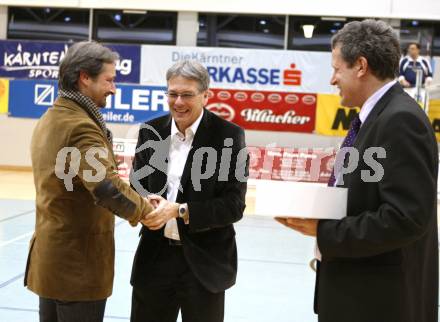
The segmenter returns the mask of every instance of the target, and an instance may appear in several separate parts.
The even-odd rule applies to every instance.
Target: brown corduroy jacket
[[[140,218],[152,210],[150,204],[118,177],[112,147],[101,129],[79,105],[68,99],[58,98],[50,109],[40,119],[34,131],[31,146],[32,165],[36,190],[36,221],[35,232],[31,240],[24,282],[30,290],[42,297],[67,301],[87,301],[108,298],[112,292],[114,269],[114,214],[126,219],[135,227]],[[78,173],[71,179],[62,179],[70,173]]]

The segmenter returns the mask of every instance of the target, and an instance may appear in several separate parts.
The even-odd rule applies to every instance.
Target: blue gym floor
[[[313,313],[314,272],[310,269],[308,264],[313,255],[314,240],[296,233],[282,226],[270,218],[257,217],[247,214],[244,219],[236,224],[239,264],[237,284],[226,292],[225,322],[312,322],[318,320]],[[38,297],[23,286],[23,278],[28,246],[34,227],[35,215],[34,201],[20,200],[0,199],[0,322],[29,322],[38,321]],[[131,288],[129,280],[134,252],[137,245],[139,228],[133,228],[118,218],[115,231],[116,245],[116,267],[113,294],[108,300],[105,315],[105,321],[129,321],[131,296]]]

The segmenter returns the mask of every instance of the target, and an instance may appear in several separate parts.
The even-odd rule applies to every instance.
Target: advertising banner
[[[304,149],[280,147],[248,147],[250,158],[249,173],[249,177],[253,179],[311,182],[327,183],[330,178],[336,152],[335,148],[326,148]]]
[[[4,114],[8,112],[8,108],[9,88],[9,80],[0,78],[0,114]]]
[[[36,79],[58,79],[58,68],[68,49],[71,44],[59,42],[48,42],[34,41],[0,40],[0,77]],[[117,72],[116,81],[123,83],[139,83],[140,73],[139,69],[140,63],[140,45],[113,45],[107,45],[113,50],[119,53],[120,58],[117,62],[116,67]]]
[[[36,81],[32,80],[10,80],[9,84],[10,86],[9,90],[10,94],[9,107],[9,114],[11,117],[40,118],[43,113],[52,105],[57,95],[57,82],[52,80],[40,80]]]
[[[249,178],[254,179],[291,181],[327,183],[330,177],[336,153],[335,148],[328,148],[304,149],[280,147],[265,147],[247,146],[250,159],[249,166]],[[114,138],[113,143],[114,152],[118,162],[118,172],[121,178],[128,180],[132,165],[132,161],[134,157],[137,140],[135,139]]]
[[[429,108],[428,115],[436,135],[437,141],[440,141],[440,99],[433,99],[429,101]]]
[[[116,159],[118,166],[118,173],[120,177],[128,181],[130,172],[132,167],[132,162],[135,154],[137,139],[115,138],[113,140],[113,149]]]
[[[225,89],[267,90],[306,93],[334,93],[334,89],[329,83],[332,73],[330,52],[314,52],[277,50],[240,49],[200,47],[187,47],[142,45],[141,52],[141,84],[166,84],[165,76],[167,69],[177,62],[186,59],[197,60],[206,67],[210,75],[211,87]]]
[[[340,106],[340,96],[332,94],[317,94],[317,109],[315,133],[324,135],[341,136],[341,137],[345,136],[354,117],[359,113],[360,109],[358,108],[348,108]]]
[[[245,129],[253,130],[303,132],[309,133],[313,132],[315,124],[316,104],[316,94],[294,93],[242,90],[233,90],[211,89],[209,92],[209,100],[206,108],[227,120],[239,125]]]
[[[116,123],[141,123],[168,113],[169,109],[164,87],[120,84],[116,84],[116,95],[107,97],[107,106],[101,110],[105,121]],[[10,80],[10,95],[9,108],[10,116],[14,117],[39,118],[49,107],[53,105],[54,101],[57,96],[57,82],[49,80]]]

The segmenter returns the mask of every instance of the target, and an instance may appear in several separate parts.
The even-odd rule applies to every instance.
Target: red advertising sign
[[[262,91],[240,90],[210,89],[207,109],[228,120],[239,125],[245,129],[258,130],[278,131],[301,132],[306,132],[311,133],[314,129],[315,125],[316,105],[317,98],[316,94]]]
[[[250,156],[249,177],[255,179],[294,181],[327,183],[330,177],[336,153],[334,148],[325,148],[306,149],[274,147],[267,148],[259,147],[248,147],[248,151]]]
[[[336,149],[332,148],[322,148],[306,149],[275,147],[252,147],[247,147],[250,159],[249,168],[249,178],[256,179],[293,181],[312,182],[327,183],[330,177],[336,153]],[[136,140],[122,139],[114,139],[113,147],[118,165],[118,170],[119,174],[123,179],[128,180],[135,151]]]
[[[133,159],[135,154],[135,150],[137,141],[136,139],[129,139],[113,138],[113,150],[117,164],[118,168],[118,173],[121,178],[128,181],[129,180],[129,176],[132,166]]]

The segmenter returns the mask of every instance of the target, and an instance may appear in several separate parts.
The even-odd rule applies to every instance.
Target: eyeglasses
[[[184,93],[180,94],[172,92],[165,92],[165,94],[168,98],[169,100],[173,101],[177,100],[178,97],[180,97],[182,101],[189,101],[193,99],[200,93]]]

